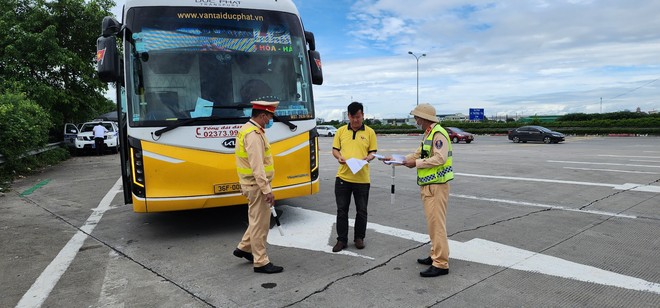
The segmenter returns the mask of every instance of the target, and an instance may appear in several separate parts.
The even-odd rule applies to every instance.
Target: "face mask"
[[[415,126],[417,129],[422,129],[422,125],[416,123]]]
[[[273,123],[273,119],[271,117],[268,122],[265,125],[265,129],[267,129],[271,127],[272,127]]]

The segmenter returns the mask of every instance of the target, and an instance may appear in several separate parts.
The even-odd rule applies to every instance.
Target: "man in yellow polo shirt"
[[[370,176],[368,164],[354,174],[346,164],[346,160],[352,158],[369,161],[374,160],[374,155],[377,151],[377,144],[376,135],[373,129],[363,124],[363,105],[358,102],[352,102],[348,107],[349,124],[338,129],[333,141],[333,155],[340,164],[337,172],[335,184],[335,193],[337,208],[337,219],[336,223],[337,233],[337,242],[333,248],[332,252],[338,252],[347,247],[348,237],[348,213],[352,195],[355,201],[356,211],[356,216],[354,230],[354,241],[356,248],[361,249],[365,247],[364,241],[367,222],[367,208],[370,185]]]

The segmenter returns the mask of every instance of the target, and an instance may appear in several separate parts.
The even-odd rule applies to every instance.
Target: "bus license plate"
[[[215,184],[214,186],[214,190],[215,194],[222,194],[229,193],[240,192],[240,184],[238,183],[229,183],[225,184]]]

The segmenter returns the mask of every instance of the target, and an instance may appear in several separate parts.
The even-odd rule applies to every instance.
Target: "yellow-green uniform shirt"
[[[350,125],[341,126],[337,131],[333,141],[333,148],[339,151],[344,159],[348,160],[349,158],[364,159],[369,153],[377,151],[377,140],[375,132],[373,129],[363,124],[361,128],[356,131],[351,130]],[[369,164],[365,165],[360,171],[354,174],[346,164],[340,164],[338,171],[336,176],[345,181],[353,183],[370,183]]]

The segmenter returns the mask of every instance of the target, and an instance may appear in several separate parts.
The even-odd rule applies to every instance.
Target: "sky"
[[[351,101],[363,102],[366,118],[406,118],[417,103],[429,103],[435,107],[438,114],[469,113],[469,108],[483,108],[486,117],[504,116],[559,115],[570,113],[605,113],[625,110],[660,111],[660,17],[660,1],[636,0],[527,0],[523,1],[437,0],[294,0],[306,30],[315,33],[316,48],[321,54],[324,78],[323,85],[313,87],[317,118],[339,120]],[[124,0],[112,11],[119,16]]]

